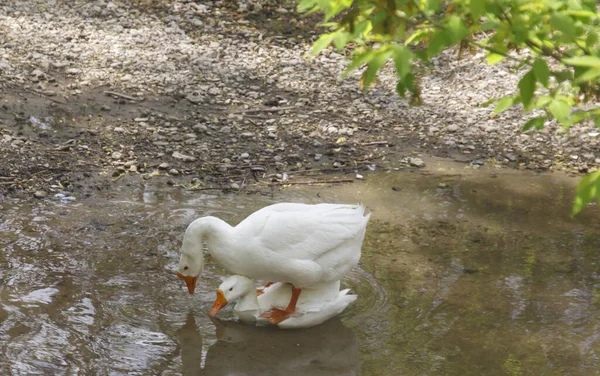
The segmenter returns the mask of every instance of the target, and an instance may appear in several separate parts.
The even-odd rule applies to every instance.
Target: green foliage
[[[600,97],[600,14],[597,9],[597,2],[593,0],[467,0],[444,1],[437,0],[300,0],[299,10],[307,12],[320,12],[324,14],[324,25],[330,30],[316,41],[311,52],[312,56],[333,44],[338,50],[350,49],[354,55],[345,75],[357,69],[364,69],[359,84],[366,90],[375,83],[377,73],[391,60],[397,76],[397,93],[403,97],[409,96],[412,103],[420,103],[419,75],[425,73],[416,69],[417,64],[427,66],[432,58],[450,48],[456,48],[459,56],[465,52],[485,50],[488,64],[495,64],[506,59],[518,62],[524,73],[518,84],[518,95],[498,98],[494,113],[499,113],[514,105],[522,105],[525,111],[541,110],[546,114],[527,121],[523,126],[523,130],[542,129],[546,120],[556,119],[565,129],[588,118],[600,127],[600,107],[582,106],[587,103],[596,103]],[[584,204],[594,198],[578,196]],[[529,53],[514,55],[511,51],[524,51]]]
[[[577,193],[571,215],[574,216],[581,211],[585,204],[595,200],[600,204],[600,170],[584,177],[580,182],[577,189]]]

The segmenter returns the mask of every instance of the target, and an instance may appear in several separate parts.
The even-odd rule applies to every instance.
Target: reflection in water
[[[183,326],[178,330],[176,334],[181,350],[182,372],[183,376],[187,376],[202,375],[201,369],[202,363],[203,340],[193,314],[189,313]]]
[[[62,203],[55,200],[2,202],[0,222],[0,375],[179,375],[281,375],[471,375],[598,375],[600,367],[600,220],[597,210],[588,210],[575,220],[568,220],[572,184],[552,175],[480,172],[439,170],[428,162],[435,174],[428,176],[409,173],[370,175],[362,182],[335,188],[289,188],[279,198],[237,195],[212,196],[186,192],[171,187],[143,186],[76,203]],[[190,296],[173,272],[177,264],[182,233],[192,219],[204,215],[217,215],[233,223],[273,201],[362,202],[374,212],[364,245],[360,267],[342,280],[359,298],[340,318],[309,329],[286,331],[268,327],[257,327],[230,321],[211,321],[207,314],[222,276],[229,274],[209,260],[197,287],[197,295]]]
[[[350,329],[344,326],[337,317],[318,326],[306,329],[282,330],[273,326],[259,327],[235,321],[212,320],[216,328],[217,341],[208,348],[204,368],[201,368],[202,354],[202,338],[195,323],[194,317],[191,313],[187,318],[185,325],[178,332],[178,337],[180,342],[184,375],[212,376],[227,375],[307,375],[324,376],[345,375],[350,376],[359,374],[358,348],[356,334]]]

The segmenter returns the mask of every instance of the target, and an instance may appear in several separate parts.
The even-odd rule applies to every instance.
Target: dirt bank
[[[482,55],[459,61],[450,53],[439,58],[423,82],[425,106],[414,108],[395,96],[391,70],[382,73],[382,83],[367,94],[360,92],[355,75],[343,81],[338,78],[347,63],[346,57],[330,50],[309,61],[304,56],[318,34],[317,19],[301,17],[285,2],[218,2],[70,1],[13,1],[0,7],[0,193],[74,198],[116,185],[159,179],[191,189],[266,191],[284,184],[353,179],[375,169],[426,168],[418,154],[452,157],[475,166],[486,164],[545,170],[587,171],[597,165],[598,134],[593,127],[581,127],[567,134],[551,123],[541,133],[521,134],[522,113],[515,109],[495,118],[488,107],[477,107],[487,99],[513,89],[520,72],[507,65],[485,66]]]

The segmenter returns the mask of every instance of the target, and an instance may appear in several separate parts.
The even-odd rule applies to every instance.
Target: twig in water
[[[141,101],[141,99],[138,99],[128,95],[112,91],[104,91],[105,95],[118,97],[124,99],[125,99],[133,101]]]
[[[298,181],[296,182],[292,181],[282,182],[272,183],[269,185],[303,185],[324,184],[345,183],[352,183],[355,181],[352,179],[336,179],[334,180],[326,180],[304,181]]]
[[[231,113],[236,114],[247,114],[265,112],[279,112],[292,109],[298,108],[298,106],[286,106],[282,107],[272,107],[266,108],[252,109],[236,111],[231,112]]]
[[[31,180],[32,179],[25,179],[27,180],[16,181],[0,182],[0,185],[4,185],[17,184],[21,184]]]
[[[388,141],[375,141],[373,142],[368,142],[360,143],[357,145],[364,146],[381,145],[387,145],[391,143]]]

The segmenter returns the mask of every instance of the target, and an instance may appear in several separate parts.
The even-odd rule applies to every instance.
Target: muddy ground
[[[519,127],[525,117],[517,108],[499,116],[480,104],[494,95],[511,92],[521,72],[510,65],[486,67],[478,54],[460,62],[451,52],[438,58],[424,82],[424,107],[411,107],[395,95],[392,71],[384,71],[379,85],[366,94],[359,90],[356,75],[341,81],[339,75],[347,63],[347,56],[330,50],[311,61],[304,56],[319,33],[318,17],[300,18],[289,1],[216,2],[72,1],[44,0],[13,2],[0,6],[0,190],[1,194],[76,199],[119,184],[138,184],[148,180],[161,181],[186,189],[263,192],[289,185],[315,182],[344,183],[367,177],[375,169],[427,169],[420,156],[431,155],[453,158],[475,168],[485,164],[542,170],[588,171],[598,165],[596,131],[588,125],[568,133],[551,123],[539,134],[522,134]]]

